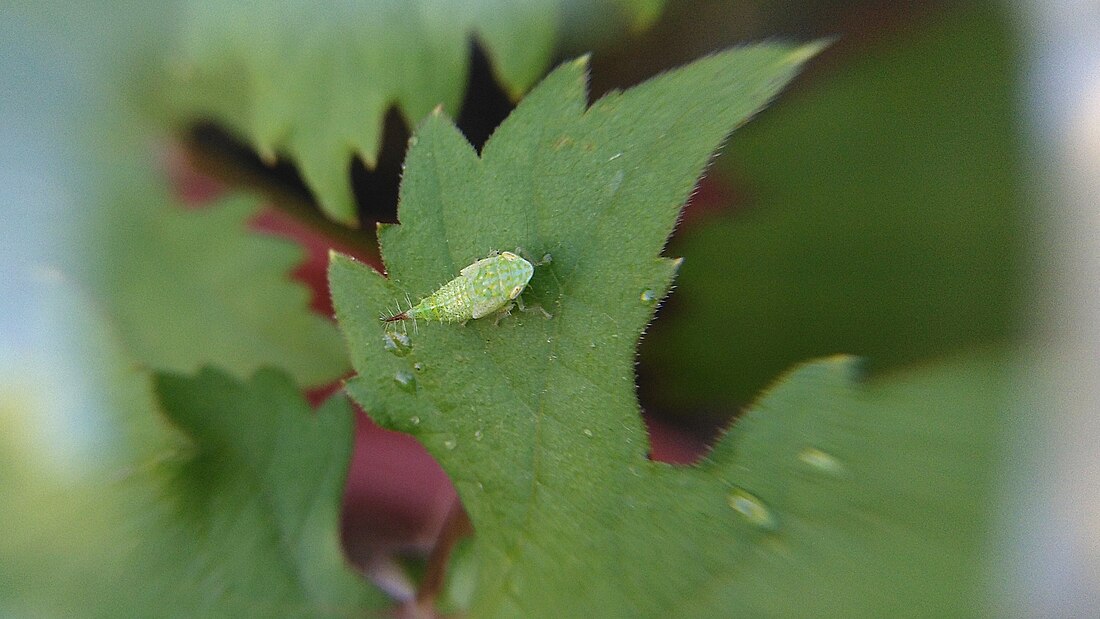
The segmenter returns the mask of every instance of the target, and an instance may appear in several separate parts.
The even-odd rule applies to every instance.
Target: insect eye
[[[514,299],[523,291],[523,286],[517,284],[511,291],[509,295],[509,299]]]

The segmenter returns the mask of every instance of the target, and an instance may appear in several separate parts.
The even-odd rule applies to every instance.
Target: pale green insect
[[[494,253],[463,268],[458,276],[405,311],[382,319],[386,323],[419,319],[448,323],[463,323],[497,313],[501,315],[508,313],[515,302],[523,309],[523,305],[519,297],[526,287],[534,272],[534,264],[514,253],[505,251],[498,254]],[[539,264],[548,262],[548,255]]]

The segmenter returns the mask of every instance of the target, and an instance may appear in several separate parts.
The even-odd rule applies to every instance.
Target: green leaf
[[[59,476],[55,462],[44,461],[42,450],[22,452],[0,441],[0,463],[5,483],[0,488],[0,514],[7,530],[0,538],[0,613],[14,617],[348,617],[388,606],[386,598],[345,565],[339,546],[340,504],[352,440],[352,413],[344,398],[335,399],[313,414],[286,376],[268,372],[258,374],[248,383],[238,383],[224,375],[207,370],[195,378],[162,377],[160,385],[166,411],[195,441],[182,460],[137,463],[124,469],[81,473],[75,478]],[[6,404],[0,410],[5,422],[10,421]]]
[[[93,290],[132,357],[155,369],[190,373],[205,363],[215,363],[242,378],[264,365],[275,365],[291,372],[302,384],[315,385],[333,380],[346,370],[347,361],[334,324],[309,310],[307,288],[290,280],[289,274],[302,258],[302,250],[290,242],[248,231],[247,222],[257,211],[257,201],[243,197],[229,197],[207,208],[186,210],[175,204],[151,182],[134,184],[126,179],[122,189],[109,193],[101,212],[94,214],[90,240],[97,245],[91,252],[95,271],[89,275]]]
[[[1007,17],[996,7],[971,2],[881,45],[852,50],[845,64],[809,83],[737,135],[716,172],[732,171],[751,200],[744,210],[692,222],[671,249],[686,258],[675,298],[643,342],[642,359],[654,381],[650,402],[670,410],[732,410],[746,402],[779,371],[802,359],[841,352],[862,355],[875,372],[991,342],[1004,342],[1017,333],[1021,299],[1026,201],[1022,188],[1016,113],[1018,67]]]
[[[386,606],[386,599],[345,566],[339,547],[339,510],[352,442],[352,414],[344,398],[334,398],[314,415],[288,376],[266,369],[247,382],[238,382],[222,373],[204,369],[197,377],[161,376],[155,390],[151,376],[130,358],[111,323],[81,290],[64,279],[50,278],[42,282],[49,301],[43,309],[53,324],[73,329],[70,354],[87,365],[78,375],[88,383],[71,392],[59,389],[68,423],[93,435],[83,444],[59,431],[46,450],[31,440],[46,440],[25,423],[33,415],[46,416],[41,398],[18,398],[0,383],[0,419],[10,431],[0,445],[0,519],[7,527],[0,539],[0,615],[45,617],[206,616],[361,616],[361,609]],[[55,369],[58,380],[72,380],[64,367]]]
[[[522,2],[417,0],[408,2],[362,0],[318,5],[312,1],[227,3],[215,0],[191,0],[179,18],[181,46],[172,60],[172,79],[162,102],[180,121],[213,118],[242,134],[266,159],[284,155],[294,161],[324,210],[331,218],[351,225],[357,221],[348,173],[352,156],[358,156],[373,168],[381,141],[384,113],[395,105],[407,119],[420,119],[440,103],[454,112],[461,100],[468,70],[470,37],[475,35],[485,47],[502,85],[517,99],[546,69],[557,37],[564,1],[526,0]],[[632,16],[639,25],[650,22],[660,6],[653,0],[605,0]]]
[[[851,361],[841,358],[813,363],[795,370],[763,396],[721,441],[701,467],[671,474],[666,491],[674,498],[654,501],[653,522],[633,522],[639,537],[650,531],[692,530],[678,541],[687,547],[652,549],[654,562],[664,554],[686,556],[682,567],[664,564],[669,573],[695,569],[690,560],[715,560],[699,590],[684,595],[691,601],[679,609],[681,616],[723,616],[722,608],[750,616],[897,616],[914,613],[930,616],[984,616],[989,610],[983,589],[992,520],[997,504],[992,485],[999,433],[1004,427],[1011,373],[990,357],[956,360],[861,388],[851,383]],[[728,504],[745,522],[732,530],[714,496],[725,489]],[[712,556],[725,552],[736,553],[736,558]],[[724,538],[726,545],[710,548]]]
[[[353,412],[343,396],[331,398],[314,414],[288,375],[264,368],[243,384],[216,370],[204,369],[193,377],[161,374],[156,377],[156,389],[166,415],[193,441],[193,448],[184,457],[163,467],[168,476],[164,491],[168,501],[163,516],[164,547],[145,549],[152,555],[165,553],[168,574],[176,576],[150,585],[152,599],[163,614],[189,616],[352,616],[383,604],[385,600],[344,562],[339,543],[339,516],[344,483],[352,447]]]
[[[329,269],[334,301],[358,374],[347,389],[383,426],[416,434],[451,476],[478,531],[479,581],[473,604],[475,615],[608,616],[667,610],[677,604],[667,573],[633,555],[657,547],[649,537],[624,536],[622,516],[633,512],[650,493],[643,481],[663,484],[667,470],[646,460],[647,442],[634,393],[633,362],[635,342],[668,288],[678,263],[659,254],[703,167],[728,132],[765,104],[820,47],[766,44],[719,53],[624,92],[607,95],[585,110],[585,60],[562,65],[528,96],[485,145],[481,159],[448,121],[436,114],[421,127],[407,158],[399,212],[401,224],[379,230],[389,279],[336,254]],[[537,313],[516,314],[495,326],[492,320],[471,321],[467,326],[421,324],[409,351],[386,350],[379,315],[400,299],[423,297],[491,250],[520,246],[533,257],[550,253],[554,261],[537,269],[524,297],[554,314],[549,321]],[[686,581],[705,576],[698,564]]]

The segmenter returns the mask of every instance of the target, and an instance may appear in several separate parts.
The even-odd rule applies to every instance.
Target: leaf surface
[[[153,555],[162,550],[170,559],[166,572],[176,578],[158,580],[151,593],[166,606],[179,596],[164,612],[189,616],[353,616],[385,604],[385,598],[346,565],[339,543],[339,512],[352,445],[353,412],[344,397],[333,397],[313,413],[288,375],[264,368],[242,383],[219,371],[206,368],[194,376],[158,374],[155,387],[165,414],[192,442],[192,449],[180,458],[164,465],[163,547],[145,550]]]
[[[719,160],[715,175],[732,174],[748,201],[742,208],[716,216],[702,216],[684,228],[671,248],[686,258],[674,299],[642,343],[641,361],[654,381],[646,395],[664,410],[736,410],[793,362],[844,351],[866,358],[872,371],[880,371],[994,342],[1005,342],[1019,332],[1027,202],[1017,136],[1015,51],[1005,10],[984,2],[944,9],[944,16],[921,21],[880,45],[853,50],[842,63],[783,100],[739,134]]]
[[[647,460],[647,441],[634,393],[633,360],[637,339],[669,285],[678,263],[659,254],[703,167],[725,136],[767,102],[820,47],[767,44],[717,54],[623,92],[610,94],[586,109],[584,59],[559,67],[520,104],[484,147],[481,158],[442,115],[433,116],[420,128],[407,158],[397,225],[383,228],[379,234],[389,279],[338,254],[329,269],[334,302],[358,374],[347,389],[382,425],[415,434],[451,475],[478,532],[479,582],[472,609],[477,616],[620,616],[659,616],[685,603],[683,596],[668,587],[667,570],[648,568],[657,548],[673,550],[684,540],[655,545],[641,518],[656,508],[647,497],[669,499],[669,492],[687,478]],[[517,247],[534,258],[551,253],[552,263],[538,267],[524,297],[554,315],[549,321],[537,313],[517,313],[495,326],[492,320],[471,321],[467,326],[420,324],[409,351],[385,347],[380,315],[401,299],[423,297],[489,251]],[[706,576],[707,562],[685,568],[675,583],[697,583]],[[709,497],[729,522],[724,488]]]
[[[125,181],[91,218],[95,229],[89,238],[97,245],[88,253],[95,262],[89,275],[94,296],[103,304],[104,314],[113,320],[119,336],[133,358],[154,369],[191,373],[205,363],[214,363],[243,378],[266,364],[285,369],[304,385],[324,384],[343,374],[348,364],[334,324],[309,310],[307,288],[291,280],[289,274],[302,259],[302,250],[288,241],[260,235],[246,227],[258,208],[255,199],[234,196],[202,209],[183,210],[152,183]]]
[[[215,0],[190,0],[179,17],[181,46],[172,62],[174,69],[163,104],[178,118],[187,121],[214,118],[238,132],[265,157],[287,156],[294,161],[324,210],[333,219],[354,225],[356,218],[349,173],[352,156],[360,157],[372,168],[381,144],[383,118],[388,108],[395,105],[406,119],[420,119],[440,103],[454,113],[461,100],[468,70],[470,38],[474,35],[484,45],[500,82],[515,99],[543,73],[552,54],[565,2],[480,0],[464,2],[433,0],[396,1],[360,0],[317,5],[311,1],[227,3]],[[660,3],[654,0],[604,0],[637,23],[646,23],[658,12]]]
[[[116,617],[154,615],[168,617],[346,617],[389,606],[388,599],[346,565],[339,543],[340,506],[352,444],[352,413],[344,397],[333,398],[314,414],[288,375],[264,369],[245,382],[208,368],[194,376],[160,375],[155,379],[130,358],[110,323],[79,289],[62,280],[50,281],[51,310],[67,314],[55,322],[74,330],[75,356],[96,361],[84,371],[91,384],[76,392],[89,398],[72,402],[65,410],[90,430],[92,450],[72,453],[72,441],[55,441],[49,450],[28,442],[42,437],[28,428],[0,444],[0,470],[6,484],[0,484],[0,514],[10,526],[0,542],[0,609],[15,616]],[[15,429],[20,420],[7,418],[12,412],[0,406],[0,414]],[[58,464],[67,455],[71,462],[62,476]],[[51,451],[68,446],[70,453],[61,456]]]

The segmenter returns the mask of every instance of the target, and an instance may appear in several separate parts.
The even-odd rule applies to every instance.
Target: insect
[[[518,304],[521,310],[526,309],[520,297],[534,273],[534,265],[516,253],[506,251],[492,254],[461,269],[460,274],[431,294],[402,312],[381,318],[386,323],[411,320],[415,323],[417,319],[447,323],[463,323],[497,313],[497,322],[509,312],[514,304]],[[548,263],[551,257],[547,255],[537,265]],[[539,307],[546,318],[551,316]]]

